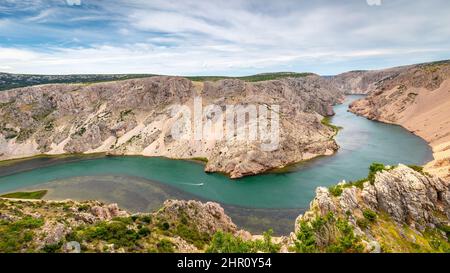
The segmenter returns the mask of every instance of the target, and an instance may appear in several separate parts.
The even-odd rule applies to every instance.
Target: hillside
[[[0,73],[0,91],[5,90],[29,86],[45,84],[66,83],[91,83],[112,81],[139,78],[149,77],[155,75],[147,74],[97,74],[63,75],[44,75],[22,74]]]
[[[64,83],[67,84],[79,84],[83,83],[86,84],[121,80],[145,78],[147,77],[158,76],[154,74],[84,74],[62,75],[46,75],[24,74],[20,74],[4,73],[0,72],[0,91],[17,88],[31,86],[35,85]],[[185,78],[195,82],[216,81],[229,79],[229,80],[233,79],[240,80],[247,82],[258,82],[270,80],[275,80],[287,78],[297,78],[315,75],[311,73],[279,72],[274,73],[265,73],[246,76],[231,77],[229,76],[186,76]]]
[[[322,118],[333,114],[332,106],[343,99],[343,93],[336,89],[319,76],[311,76],[259,82],[247,82],[231,79],[208,82],[193,82],[185,78],[177,77],[157,77],[91,84],[57,84],[36,86],[16,89],[0,92],[0,160],[28,157],[43,154],[106,153],[118,155],[134,155],[157,156],[179,159],[200,159],[207,161],[205,170],[209,172],[219,172],[228,174],[233,178],[256,174],[319,156],[332,154],[339,148],[333,139],[335,129],[322,123]],[[172,136],[171,127],[180,117],[171,117],[173,105],[185,105],[193,109],[195,96],[202,96],[203,106],[213,104],[225,109],[227,105],[279,105],[280,134],[278,146],[270,150],[265,150],[263,144],[269,145],[266,140],[258,139],[249,141],[240,139],[235,133],[229,140],[201,139],[175,140]],[[218,125],[225,128],[225,124],[217,120]],[[246,124],[240,124],[237,129],[245,128]],[[213,122],[211,118],[202,118]]]
[[[244,230],[240,230],[216,203],[202,203],[195,201],[166,201],[161,209],[155,212],[132,214],[120,209],[116,204],[107,205],[96,201],[77,202],[69,200],[58,201],[25,200],[0,198],[0,252],[180,252],[184,253],[199,252],[240,253],[273,252],[298,252],[302,253],[397,252],[407,253],[426,252],[450,252],[450,183],[423,172],[419,167],[401,165],[394,167],[373,164],[367,178],[354,183],[341,183],[331,188],[318,188],[310,209],[296,220],[295,229],[288,237],[272,237],[270,230],[262,235],[253,235]],[[12,197],[31,197],[33,193],[13,193]]]
[[[435,160],[426,166],[426,171],[444,177],[450,177],[450,96],[450,61],[439,62],[405,67],[394,76],[379,83],[374,91],[370,93],[368,97],[354,103],[350,107],[350,111],[368,118],[388,123],[399,124],[427,141],[433,148]]]

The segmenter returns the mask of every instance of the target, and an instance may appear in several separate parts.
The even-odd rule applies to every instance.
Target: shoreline
[[[446,174],[440,174],[434,169],[432,165],[437,163],[439,159],[437,155],[443,151],[436,151],[436,149],[442,145],[450,146],[450,142],[446,142],[439,144],[433,145],[432,142],[419,134],[416,134],[417,130],[410,128],[401,123],[393,122],[382,119],[373,119],[355,111],[351,111],[351,107],[349,109],[350,112],[356,115],[367,119],[375,122],[379,122],[385,124],[393,125],[401,127],[407,131],[423,140],[430,147],[432,158],[431,160],[426,162],[422,165],[426,171],[437,176],[441,178],[448,178],[450,175],[448,172],[450,170],[449,168]],[[450,157],[450,151],[447,150],[448,154],[447,158]],[[445,168],[447,167],[442,167]]]

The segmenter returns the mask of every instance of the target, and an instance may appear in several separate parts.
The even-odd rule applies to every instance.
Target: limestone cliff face
[[[400,166],[377,173],[373,183],[367,182],[360,188],[349,184],[340,184],[339,194],[326,188],[317,188],[316,198],[312,201],[310,210],[298,218],[296,224],[296,233],[292,236],[297,243],[303,247],[302,242],[298,242],[297,238],[298,233],[304,235],[306,228],[310,227],[315,235],[314,244],[314,251],[332,251],[336,249],[353,252],[412,252],[425,251],[429,252],[442,251],[448,251],[448,229],[450,221],[450,184],[442,179],[418,172],[404,165]],[[347,244],[339,245],[344,239]],[[305,236],[298,236],[299,238],[304,240]]]
[[[197,83],[181,77],[157,77],[93,84],[59,84],[35,86],[0,92],[0,160],[25,157],[42,154],[89,153],[105,152],[112,154],[158,156],[180,159],[201,158],[207,159],[206,171],[227,173],[234,178],[260,173],[270,169],[322,155],[330,155],[338,148],[332,137],[334,133],[332,129],[321,124],[321,117],[333,114],[332,106],[343,98],[343,93],[337,90],[327,81],[318,76],[308,76],[303,78],[293,78],[255,83],[249,83],[232,79],[215,82]],[[280,105],[280,144],[277,150],[268,152],[261,150],[261,141],[241,141],[235,138],[230,141],[175,141],[171,134],[171,127],[177,119],[171,115],[172,106],[178,104],[192,106],[194,96],[201,96],[204,104],[216,104],[223,108],[228,104],[249,104]]]
[[[396,76],[399,72],[400,68],[394,68],[390,69],[371,71],[352,71],[340,74],[329,78],[332,84],[334,84],[337,88],[350,95],[355,94],[368,94],[377,89],[384,81]]]
[[[440,176],[450,178],[450,122],[449,118],[450,110],[450,61],[441,62],[404,67],[396,76],[383,81],[377,87],[368,97],[353,103],[350,107],[350,111],[368,118],[384,122],[397,124],[401,125],[427,141],[433,147],[435,159],[436,160],[427,165],[427,171]]]

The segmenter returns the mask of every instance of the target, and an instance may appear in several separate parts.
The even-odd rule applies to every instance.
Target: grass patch
[[[46,190],[39,190],[41,191],[27,192],[17,192],[5,194],[0,196],[1,197],[5,198],[24,199],[41,199],[46,195],[48,191]]]
[[[191,158],[191,160],[196,161],[202,162],[204,163],[208,163],[208,159],[204,157],[193,157],[195,158]]]
[[[336,133],[340,131],[342,129],[344,129],[342,127],[334,125],[331,122],[331,117],[325,117],[321,120],[321,124],[323,124],[325,126],[332,128]]]

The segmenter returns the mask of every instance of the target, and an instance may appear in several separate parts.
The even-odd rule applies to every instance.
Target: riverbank
[[[436,89],[432,90],[422,87],[408,87],[400,85],[383,92],[376,92],[368,97],[353,103],[350,107],[350,111],[358,115],[374,120],[386,123],[399,125],[426,141],[432,147],[433,153],[433,159],[425,165],[425,171],[442,178],[446,179],[450,179],[450,87],[450,80],[446,80]]]

